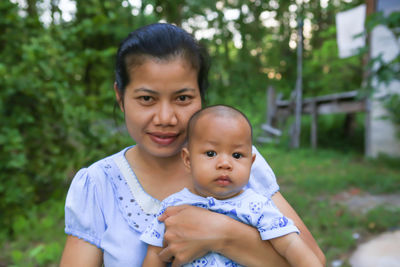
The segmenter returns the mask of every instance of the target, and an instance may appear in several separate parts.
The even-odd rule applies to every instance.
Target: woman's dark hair
[[[115,71],[117,88],[121,96],[124,95],[126,86],[130,83],[129,69],[141,64],[148,58],[152,58],[160,60],[169,60],[179,56],[185,58],[198,71],[198,77],[197,79],[201,97],[204,103],[205,95],[208,85],[209,58],[208,53],[194,38],[194,37],[184,30],[171,24],[163,23],[157,23],[142,27],[130,33],[127,38],[122,41],[117,52],[116,65]]]

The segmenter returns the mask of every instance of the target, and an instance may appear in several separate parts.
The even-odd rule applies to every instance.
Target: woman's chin
[[[173,158],[177,156],[181,157],[180,156],[180,152],[182,148],[182,145],[179,146],[175,144],[176,145],[171,145],[165,146],[155,145],[150,148],[146,149],[148,154],[149,154],[156,158],[161,158],[165,159],[169,158]]]

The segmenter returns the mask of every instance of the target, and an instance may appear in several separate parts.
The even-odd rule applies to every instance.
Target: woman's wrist
[[[220,235],[219,239],[213,246],[213,251],[214,251],[228,257],[236,253],[237,248],[241,246],[242,242],[248,242],[250,236],[254,236],[255,238],[259,237],[258,233],[256,229],[224,215],[220,221],[221,226],[219,231]],[[253,234],[253,232],[257,232],[257,234]]]
[[[232,245],[233,242],[235,238],[235,233],[234,229],[238,229],[234,226],[238,222],[225,215],[223,215],[218,217],[219,225],[219,229],[215,229],[219,234],[218,238],[213,242],[212,243],[211,251],[212,251],[225,255],[228,250],[229,246]]]
[[[227,257],[244,266],[288,266],[286,260],[274,250],[269,242],[261,240],[258,230],[250,226],[235,220],[227,216],[223,216],[226,218],[220,220],[220,238],[213,244],[212,251],[219,253]]]

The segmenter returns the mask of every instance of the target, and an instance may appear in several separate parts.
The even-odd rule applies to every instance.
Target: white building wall
[[[399,127],[394,125],[391,120],[387,118],[388,114],[387,110],[383,107],[382,103],[379,99],[392,92],[396,92],[400,94],[400,81],[393,81],[387,85],[379,83],[375,80],[373,83],[375,90],[371,100],[370,119],[369,125],[370,129],[370,140],[366,143],[370,146],[366,149],[368,156],[375,157],[381,154],[386,154],[392,156],[400,156],[400,139],[396,137]],[[371,58],[374,58],[382,54],[383,60],[386,62],[390,61],[400,53],[400,40],[396,40],[395,36],[384,26],[376,26],[371,35]]]

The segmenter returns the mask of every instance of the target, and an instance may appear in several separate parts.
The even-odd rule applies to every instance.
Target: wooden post
[[[276,116],[276,94],[274,88],[271,86],[269,86],[267,92],[267,108],[266,121],[267,125],[274,126],[275,128]]]
[[[311,103],[311,120],[312,118],[311,127],[311,145],[313,149],[316,149],[317,147],[317,136],[318,124],[317,126],[318,111],[317,107],[316,102],[314,99]]]
[[[295,121],[292,129],[291,144],[291,148],[299,148],[300,144],[301,124],[302,100],[302,60],[303,38],[303,27],[302,12],[300,11],[298,14],[298,31],[297,54],[297,76],[295,94]]]
[[[365,128],[364,139],[364,156],[371,156],[372,152],[371,151],[371,118],[372,120],[371,111],[371,101],[372,93],[365,99],[365,117],[364,122]],[[369,15],[373,14],[376,10],[376,6],[377,0],[366,0],[366,20]],[[370,50],[370,41],[371,37],[367,32],[366,41],[368,47],[368,51],[365,55],[363,59],[363,63],[364,67],[369,64],[371,51]],[[368,86],[368,82],[370,74],[370,70],[367,69],[363,74],[362,87],[364,88]]]
[[[350,138],[355,135],[354,134],[356,126],[356,114],[353,112],[349,112],[351,113],[346,113],[344,124],[344,134],[345,138]]]

